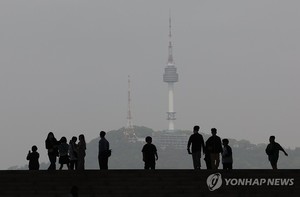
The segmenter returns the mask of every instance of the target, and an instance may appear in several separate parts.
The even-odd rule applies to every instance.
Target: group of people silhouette
[[[203,137],[199,132],[200,128],[197,124],[193,129],[193,133],[189,138],[187,145],[188,154],[192,155],[194,169],[201,169],[201,156],[203,151],[203,154],[207,169],[218,169],[220,164],[220,155],[224,170],[231,170],[233,167],[233,154],[227,138],[222,139],[217,134],[217,129],[212,127],[211,132],[212,136],[208,138],[205,143]],[[66,137],[62,137],[59,141],[55,138],[53,132],[49,132],[45,142],[45,148],[47,149],[50,165],[47,170],[56,170],[56,166],[57,156],[60,164],[59,168],[61,171],[65,164],[69,170],[84,170],[85,166],[86,146],[85,137],[82,133],[78,137],[73,136],[68,144]],[[144,169],[150,169],[154,170],[158,159],[157,148],[152,142],[152,138],[148,135],[145,139],[146,143],[142,149],[142,153],[144,164]],[[109,143],[105,137],[106,133],[105,131],[101,131],[98,149],[98,161],[100,170],[108,170],[108,159],[111,155],[111,151]],[[270,136],[269,143],[266,149],[266,153],[273,169],[277,169],[277,164],[279,157],[279,151],[283,151],[286,156],[289,156],[279,143],[275,142],[275,136]],[[27,155],[27,160],[29,160],[29,170],[39,170],[39,154],[37,151],[37,146],[34,145]],[[77,143],[77,138],[80,141]]]
[[[202,151],[204,156],[205,155],[204,159],[206,164],[207,169],[218,169],[220,162],[220,154],[222,155],[222,159],[223,169],[230,170],[232,169],[233,160],[232,155],[232,150],[230,146],[229,145],[229,140],[227,139],[220,140],[222,139],[217,135],[217,129],[212,127],[211,132],[212,136],[208,138],[208,139],[205,143],[203,137],[199,132],[200,128],[197,124],[193,129],[193,133],[189,138],[187,146],[188,153],[192,155],[194,169],[201,169],[201,153]],[[223,148],[222,146],[223,143]]]
[[[50,164],[47,170],[56,170],[56,166],[57,156],[60,165],[59,170],[62,170],[65,164],[69,170],[84,170],[85,168],[86,144],[85,140],[85,136],[81,133],[78,137],[74,136],[71,139],[68,144],[66,137],[63,136],[59,141],[54,136],[53,132],[49,132],[47,137],[45,141],[45,147],[47,151]],[[98,159],[100,169],[108,169],[108,158],[111,154],[111,150],[109,148],[109,142],[105,138],[106,132],[102,131],[101,130],[100,135]],[[37,147],[35,144],[28,153],[26,159],[29,160],[29,170],[39,170],[40,165],[39,164],[39,154],[37,151]],[[77,144],[77,139],[80,141]]]
[[[56,165],[57,157],[59,158],[60,170],[61,170],[65,164],[69,170],[84,170],[85,166],[86,144],[85,140],[85,136],[81,133],[78,137],[73,136],[67,144],[67,138],[63,136],[59,141],[54,136],[53,132],[49,132],[47,137],[45,141],[45,147],[47,151],[50,164],[47,170],[56,170]],[[29,170],[39,170],[39,154],[37,151],[37,147],[34,145],[27,155],[27,160],[29,160]],[[79,142],[76,144],[78,138]]]
[[[217,134],[217,129],[212,127],[211,132],[212,136],[208,138],[205,143],[203,137],[199,132],[200,128],[197,124],[193,129],[193,133],[190,137],[188,141],[187,147],[188,153],[192,155],[194,169],[201,169],[201,150],[205,156],[204,160],[206,164],[207,169],[218,169],[220,162],[220,155],[222,159],[223,169],[226,170],[231,170],[233,167],[233,156],[232,149],[229,145],[229,141],[227,138],[221,139]],[[275,136],[270,136],[269,140],[269,144],[267,145],[266,152],[268,156],[269,161],[271,164],[273,170],[277,169],[277,164],[279,157],[279,151],[282,151],[287,157],[288,155],[279,143],[275,142]]]

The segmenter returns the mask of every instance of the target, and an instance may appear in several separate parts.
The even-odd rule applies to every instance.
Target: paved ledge
[[[254,197],[265,197],[269,196],[276,197],[282,197],[287,195],[290,197],[300,197],[300,170],[296,169],[294,170],[238,170],[226,171],[220,170],[216,171],[210,170],[202,170],[198,171],[190,170],[157,170],[153,171],[135,170],[114,170],[102,171],[96,170],[74,171],[0,171],[0,197],[61,197],[68,196],[71,187],[75,185],[79,187],[79,197],[86,197],[110,196],[115,197],[139,197],[143,196],[168,197],[207,197],[214,196],[219,197],[223,196]]]

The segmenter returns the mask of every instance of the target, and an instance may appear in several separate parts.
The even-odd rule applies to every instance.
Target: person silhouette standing
[[[277,164],[279,157],[279,151],[281,151],[287,156],[289,155],[286,152],[279,143],[275,142],[275,136],[270,136],[269,141],[270,143],[267,145],[266,150],[265,150],[273,170],[277,170]]]
[[[70,170],[75,170],[73,169],[77,170],[78,158],[77,143],[76,145],[77,137],[75,136],[73,136],[69,143],[69,149],[70,165]]]
[[[148,135],[145,139],[146,143],[143,147],[142,150],[143,156],[143,160],[145,164],[144,167],[144,169],[148,170],[150,169],[155,170],[155,165],[156,165],[155,161],[158,160],[158,156],[156,146],[152,144],[152,138],[149,136]]]
[[[33,145],[35,146],[32,146],[31,151],[28,152],[26,159],[29,160],[29,170],[39,170],[39,153],[37,151],[37,146]]]
[[[85,163],[86,149],[86,145],[85,138],[83,134],[82,134],[80,135],[79,136],[79,141],[77,150],[78,154],[78,170],[84,170],[85,168]]]
[[[192,156],[194,169],[201,169],[201,148],[204,154],[205,152],[205,146],[203,137],[199,132],[200,128],[197,124],[193,129],[193,133],[189,138],[187,146],[188,153],[193,155]],[[190,150],[190,146],[192,146],[192,151]]]
[[[220,161],[220,152],[221,154],[223,150],[222,148],[222,144],[221,139],[220,137],[215,134],[217,134],[217,130],[216,128],[212,128],[211,130],[212,136],[208,138],[208,139],[206,142],[206,148],[210,154],[211,166],[212,169],[218,169]]]
[[[222,140],[223,146],[222,159],[223,169],[226,170],[230,170],[232,169],[233,159],[232,154],[232,150],[230,146],[229,145],[229,141],[228,139],[224,139]]]
[[[98,158],[99,166],[100,170],[107,170],[108,168],[108,159],[110,155],[109,143],[106,139],[105,137],[106,133],[105,131],[101,131],[100,134],[99,147]]]
[[[69,154],[68,156],[69,144],[68,146],[66,137],[62,137],[59,142],[61,143],[58,146],[59,158],[59,162],[60,166],[59,170],[63,170],[62,169],[64,165],[65,164],[66,164],[68,169],[70,168],[69,165]]]
[[[47,138],[45,142],[46,148],[48,151],[48,155],[50,163],[50,167],[49,165],[48,170],[56,170],[56,160],[58,156],[58,142],[54,136],[55,135],[51,132],[49,132]]]

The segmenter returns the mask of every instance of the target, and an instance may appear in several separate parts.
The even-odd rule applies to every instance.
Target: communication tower
[[[168,83],[168,110],[167,114],[168,126],[168,130],[170,131],[174,131],[174,122],[176,119],[175,115],[176,113],[174,110],[174,83],[177,82],[178,82],[178,77],[177,68],[175,67],[175,63],[174,63],[172,51],[173,49],[172,42],[171,37],[172,39],[171,28],[171,16],[169,19],[169,37],[168,56],[168,60],[166,68],[165,66],[165,71],[163,77],[163,81],[167,83]]]
[[[132,142],[135,142],[137,140],[134,129],[132,122],[131,105],[131,96],[130,77],[128,74],[128,102],[127,119],[127,123],[124,133],[128,140]]]

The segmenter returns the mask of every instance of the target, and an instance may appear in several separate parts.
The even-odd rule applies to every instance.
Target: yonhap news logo
[[[215,173],[210,175],[209,175],[206,182],[208,187],[209,191],[214,191],[218,189],[223,185],[224,186],[229,186],[238,187],[243,186],[241,187],[250,186],[278,186],[294,186],[295,182],[295,178],[222,178],[222,177],[221,173]]]
[[[221,187],[222,185],[222,175],[219,173],[214,173],[216,174],[211,174],[207,179],[207,185],[209,190],[212,191],[213,191]]]

